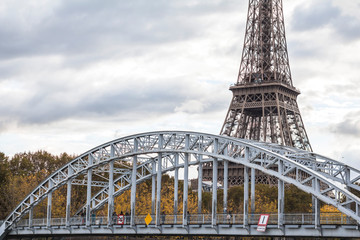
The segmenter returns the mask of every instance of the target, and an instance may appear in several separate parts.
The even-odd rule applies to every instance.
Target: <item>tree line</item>
[[[26,152],[16,154],[10,158],[0,151],[0,219],[5,219],[9,213],[37,186],[48,176],[59,168],[76,157],[66,153],[55,155],[42,150],[34,152]],[[293,185],[286,185],[285,190],[285,213],[304,213],[312,211],[312,198],[311,194],[301,191]],[[256,197],[255,207],[257,213],[273,213],[277,212],[277,186],[273,186],[257,184],[255,193]],[[173,214],[174,210],[174,178],[164,174],[162,178],[161,200],[162,214]],[[137,190],[136,215],[145,215],[151,212],[151,180],[144,182],[137,186]],[[227,210],[234,214],[243,212],[243,203],[244,187],[242,185],[231,187],[228,191],[228,199]],[[64,185],[58,189],[53,193],[52,206],[52,217],[64,217],[66,206],[66,186]],[[86,186],[73,186],[72,191],[72,201],[71,210],[73,215],[82,206],[86,203]],[[118,214],[121,212],[125,213],[130,211],[130,189],[114,199],[115,206],[114,211]],[[188,202],[188,211],[192,214],[197,213],[198,193],[189,189]],[[212,208],[212,192],[202,192],[202,213],[210,213]],[[41,218],[46,217],[46,209],[47,201],[45,199],[35,207],[34,214],[34,218]],[[219,213],[223,212],[223,190],[219,189],[217,192],[217,208]],[[178,194],[179,198],[178,213],[182,214],[182,194],[184,186],[182,181],[180,181]],[[107,216],[107,206],[105,206],[96,213],[99,215]],[[336,209],[324,204],[322,211],[337,211]]]

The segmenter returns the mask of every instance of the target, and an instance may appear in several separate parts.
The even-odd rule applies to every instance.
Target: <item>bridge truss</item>
[[[317,154],[284,146],[204,133],[175,131],[160,131],[134,135],[118,139],[99,146],[79,156],[52,174],[31,192],[12,212],[0,227],[0,238],[8,235],[27,235],[108,234],[181,234],[244,235],[290,236],[294,234],[298,236],[340,236],[359,237],[358,225],[360,221],[360,198],[352,193],[351,189],[359,190],[360,171],[344,164]],[[220,213],[227,210],[228,183],[224,180],[224,209],[217,209],[217,194],[212,194],[212,210],[210,215],[201,214],[202,184],[202,165],[210,162],[213,166],[213,179],[218,179],[217,167],[220,161],[224,166],[224,179],[228,179],[228,166],[230,162],[244,165],[244,190],[243,213],[231,222],[224,222]],[[256,170],[277,178],[278,182],[278,213],[273,218],[271,228],[264,234],[253,230],[257,223],[254,219],[255,201],[255,178]],[[313,194],[313,212],[308,222],[304,214],[301,222],[295,222],[288,220],[292,217],[284,213],[284,187],[285,183],[294,185],[301,190]],[[198,218],[190,222],[187,215],[188,203],[188,187],[183,188],[182,214],[178,212],[179,168],[184,170],[184,186],[188,186],[189,166],[198,166]],[[145,227],[144,223],[135,215],[136,189],[138,185],[148,179],[152,179],[152,212],[154,219],[152,227]],[[174,213],[170,222],[168,215],[165,223],[161,217],[161,177],[168,172],[174,172]],[[130,215],[126,227],[120,229],[111,222],[114,209],[114,198],[131,189]],[[54,224],[51,214],[53,192],[65,185],[67,186],[66,207],[66,216],[61,222]],[[326,226],[321,223],[320,201],[334,206],[346,217],[346,221]],[[72,185],[86,185],[86,204],[71,217]],[[33,218],[34,207],[47,197],[47,217],[40,225]],[[94,228],[91,215],[106,205],[108,206],[107,217],[102,223]],[[75,228],[73,222],[81,212],[85,212],[84,222]],[[217,184],[212,184],[212,193],[217,192]]]

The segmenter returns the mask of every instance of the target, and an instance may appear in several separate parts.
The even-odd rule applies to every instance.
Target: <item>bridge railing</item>
[[[341,213],[321,213],[320,218],[320,224],[343,225],[352,225],[356,224],[356,221]],[[299,213],[297,214],[284,214],[284,224],[311,225],[315,224],[315,215],[311,213]],[[244,225],[244,218],[243,214],[231,214],[230,217],[226,214],[217,214],[216,220],[216,224]],[[212,224],[212,214],[193,214],[186,217],[187,225],[192,225],[197,224],[204,225],[208,225]],[[160,215],[160,224],[183,225],[183,215]],[[90,218],[90,225],[119,225],[116,217],[109,223],[106,216],[99,216]],[[86,221],[84,217],[71,217],[69,223],[70,226],[78,226],[85,225]],[[51,221],[50,226],[66,226],[66,218],[52,218]],[[261,214],[248,214],[248,224],[253,225],[257,225],[260,215]],[[32,219],[32,226],[47,226],[47,218]],[[135,218],[135,225],[145,225],[145,219],[146,215],[137,215]],[[268,224],[277,225],[278,223],[278,214],[270,214]],[[15,225],[18,227],[29,227],[29,219],[22,219]],[[124,225],[130,225],[130,217],[124,217]],[[155,217],[153,214],[150,225],[154,225],[156,222]]]
[[[289,224],[298,224],[300,223],[302,225],[310,225],[314,224],[315,220],[314,218],[315,218],[314,214],[293,214],[289,215],[285,215],[284,217],[285,222]]]

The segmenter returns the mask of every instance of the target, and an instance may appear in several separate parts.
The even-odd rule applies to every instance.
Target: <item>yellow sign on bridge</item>
[[[149,225],[152,220],[152,218],[150,214],[149,214],[145,217],[145,221],[146,225]]]

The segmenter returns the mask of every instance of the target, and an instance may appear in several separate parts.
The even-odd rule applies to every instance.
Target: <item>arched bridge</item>
[[[0,226],[0,238],[11,236],[86,235],[92,234],[103,235],[123,234],[192,235],[291,236],[360,237],[358,226],[360,222],[359,206],[360,198],[352,193],[351,189],[359,190],[360,171],[344,164],[317,154],[278,145],[203,133],[176,131],[161,131],[134,135],[118,139],[99,146],[79,156],[52,174],[31,192],[12,212]],[[210,162],[213,166],[213,179],[218,179],[218,163],[224,165],[224,179],[228,178],[228,162],[244,165],[244,190],[243,213],[229,215],[222,213],[227,209],[228,183],[224,180],[223,209],[217,209],[217,194],[212,194],[212,210],[210,214],[202,214],[201,204],[202,194],[202,165]],[[278,213],[270,215],[268,226],[265,232],[256,231],[259,215],[254,213],[255,193],[255,169],[278,179]],[[310,193],[313,198],[313,212],[304,214],[284,214],[284,184],[292,184],[301,190]],[[189,169],[192,165],[198,167],[198,215],[188,215],[188,188],[184,187],[182,203],[178,202],[179,176],[179,169],[183,169],[184,186],[188,185]],[[143,216],[136,215],[136,190],[140,183],[151,179],[152,185],[151,203],[153,219],[147,227]],[[174,176],[174,214],[163,216],[161,209],[161,180],[163,175],[171,172]],[[124,225],[117,225],[113,220],[114,198],[127,190],[131,190],[130,207],[130,215],[124,219]],[[66,201],[66,211],[64,218],[52,218],[52,194],[63,186],[67,188]],[[71,215],[72,197],[72,188],[75,184],[86,186],[84,198],[85,205],[78,209],[75,215]],[[333,206],[341,212],[337,218],[327,219],[320,213],[320,201]],[[47,213],[44,219],[33,218],[36,205],[47,198]],[[108,215],[95,217],[94,213],[106,207]],[[212,192],[216,193],[218,184],[212,184]],[[178,212],[179,204],[182,204],[182,211]]]

